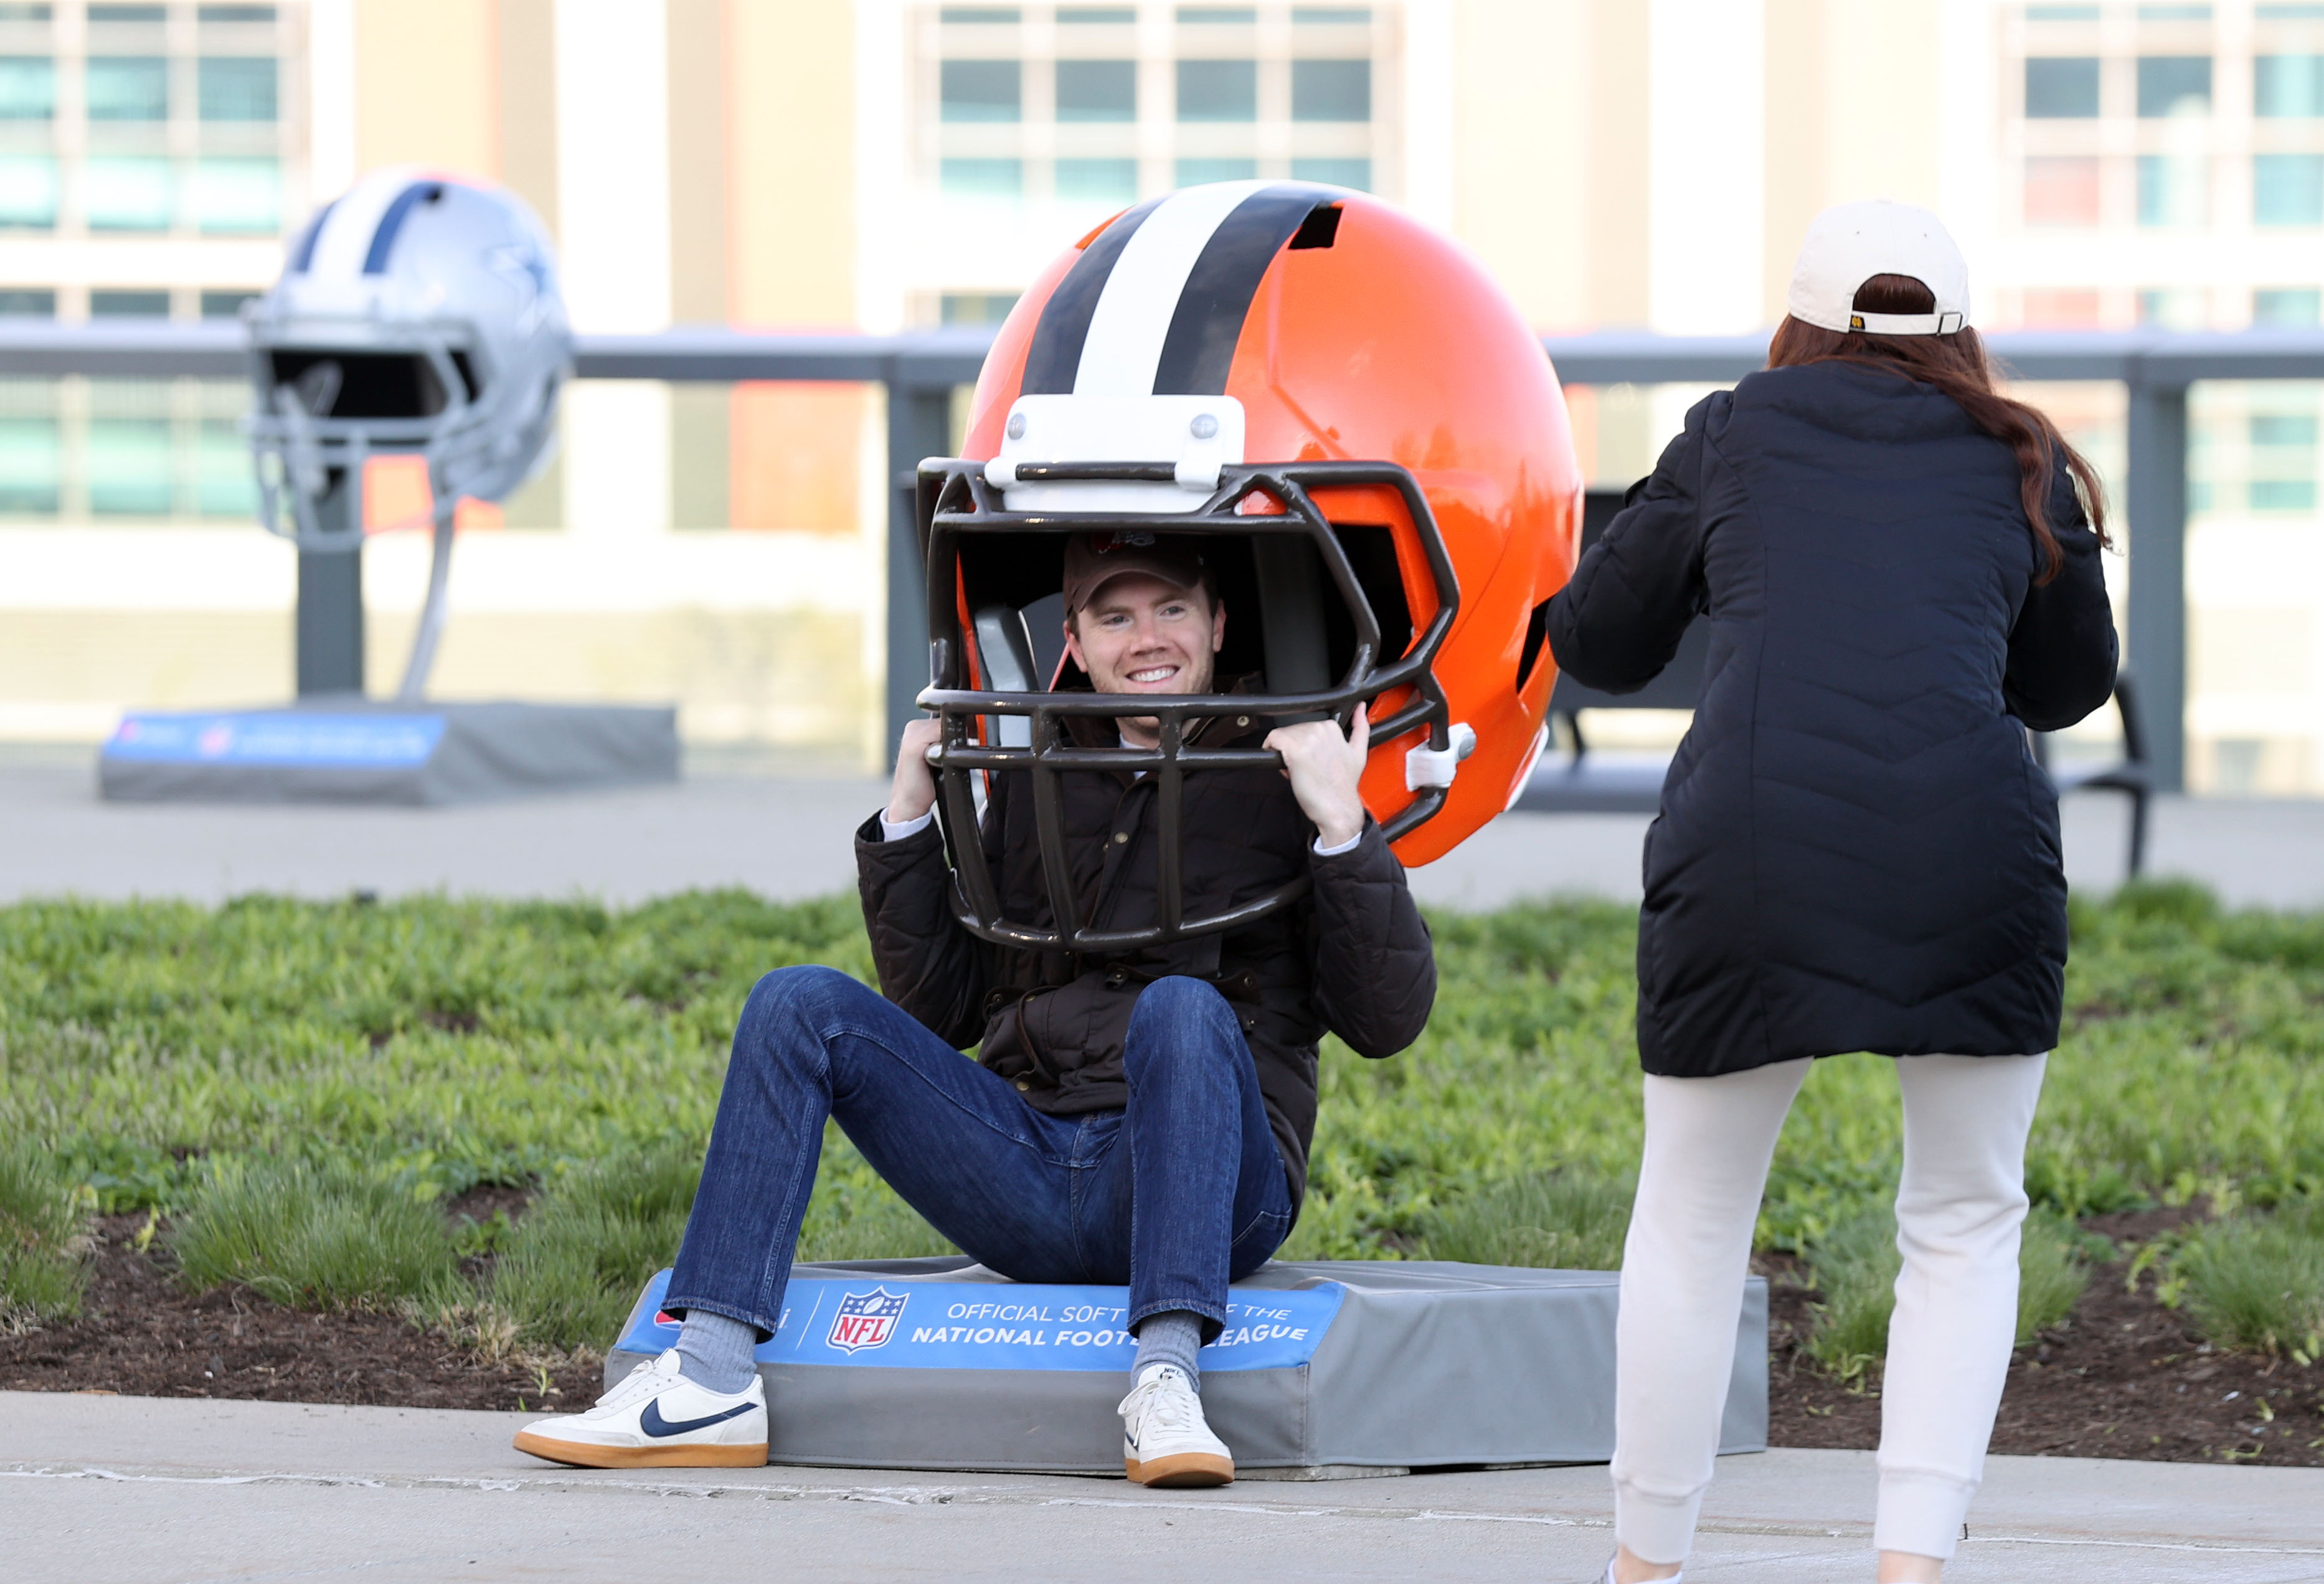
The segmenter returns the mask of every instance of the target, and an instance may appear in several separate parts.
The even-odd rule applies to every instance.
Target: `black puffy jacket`
[[[2046,1052],[2057,1044],[2068,933],[2055,790],[2031,754],[2024,728],[2056,730],[2081,719],[2110,696],[2116,648],[2095,538],[2062,467],[2046,513],[2065,555],[2061,573],[2044,585],[2014,455],[1934,388],[1862,365],[1826,362],[1760,372],[1703,401],[1550,607],[1546,631],[1559,667],[1582,683],[1618,694],[1653,678],[1698,611],[1711,622],[1709,660],[1692,727],[1674,757],[1645,848],[1637,1030],[1645,1070],[1674,1077],[1723,1073],[1797,1057],[1842,1053],[2010,1054]]]
[[[1309,896],[1245,929],[1104,959],[995,945],[974,937],[954,918],[942,840],[933,825],[899,841],[883,842],[876,815],[858,831],[859,889],[882,993],[956,1047],[981,1039],[981,1063],[1015,1082],[1032,1106],[1056,1115],[1123,1107],[1128,1101],[1120,1055],[1131,1009],[1144,984],[1169,973],[1216,983],[1240,1016],[1296,1202],[1302,1197],[1316,1110],[1317,1044],[1328,1027],[1362,1055],[1384,1058],[1416,1040],[1432,1008],[1436,979],[1429,935],[1379,825],[1370,820],[1354,849],[1327,857],[1314,854],[1314,832],[1277,769],[1189,771],[1183,785],[1183,879],[1187,916],[1222,911],[1305,870],[1314,881]],[[1151,778],[1087,770],[1062,775],[1062,795],[1074,890],[1101,928],[1136,928],[1157,923],[1156,788]],[[1007,916],[1047,928],[1051,921],[1024,776],[996,776],[982,837]],[[1245,721],[1245,737],[1255,741],[1271,723]]]

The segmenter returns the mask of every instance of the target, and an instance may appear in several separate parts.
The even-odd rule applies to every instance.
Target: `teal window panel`
[[[2249,504],[2254,511],[2313,511],[2317,502],[2316,483],[2313,480],[2273,479],[2251,481],[2248,486]]]
[[[2324,154],[2263,153],[2253,156],[2254,223],[2264,226],[2324,226]]]
[[[281,183],[278,161],[272,158],[205,158],[195,162],[190,172],[189,198],[194,226],[206,235],[240,235],[273,234],[281,228]]]
[[[1177,98],[1176,119],[1181,122],[1211,123],[1245,123],[1256,121],[1257,94],[1257,62],[1250,60],[1188,60],[1176,63]]]
[[[1022,160],[1011,158],[945,158],[940,164],[940,189],[947,196],[1017,198],[1021,196],[1023,185]]]
[[[59,511],[63,471],[60,423],[54,418],[0,413],[0,513],[52,515]]]
[[[1136,64],[1133,60],[1063,60],[1056,64],[1056,118],[1060,122],[1130,122],[1136,119],[1137,92]]]
[[[0,317],[16,317],[53,318],[56,310],[56,294],[54,290],[43,289],[0,289]]]
[[[1257,177],[1257,161],[1250,158],[1180,158],[1176,162],[1175,177],[1177,186],[1185,187],[1221,181],[1251,180]]]
[[[244,304],[256,300],[262,294],[256,291],[229,289],[221,290],[204,290],[199,296],[200,317],[207,319],[235,318],[239,317]]]
[[[2313,448],[2319,440],[2319,421],[2314,414],[2252,414],[2247,420],[2249,443],[2255,447],[2294,447]]]
[[[1204,25],[1251,25],[1257,22],[1256,7],[1199,6],[1180,5],[1176,10],[1176,20],[1181,24]]]
[[[170,422],[165,419],[93,418],[88,421],[86,449],[90,511],[95,514],[122,516],[169,516],[173,503],[173,465]]]
[[[57,161],[46,154],[0,154],[0,228],[50,229],[56,224],[60,194],[60,182]]]
[[[1367,191],[1372,188],[1372,161],[1367,158],[1296,158],[1292,162],[1292,174],[1295,179]]]
[[[2209,163],[2199,157],[2167,155],[2141,155],[2136,161],[2138,223],[2144,227],[2181,227],[2201,226],[2207,217]]]
[[[2260,118],[2313,118],[2324,115],[2324,54],[2283,54],[2256,57],[2254,61],[2254,114]]]
[[[2097,57],[2029,57],[2024,62],[2025,114],[2030,119],[2094,118],[2099,114],[2099,62]]]
[[[201,422],[195,437],[195,479],[197,511],[202,516],[248,519],[256,515],[258,501],[250,453],[239,425],[232,420],[212,420]]]
[[[1138,167],[1135,159],[1059,159],[1055,165],[1055,191],[1059,199],[1075,202],[1130,202],[1137,197]]]
[[[87,63],[88,116],[92,121],[118,122],[166,121],[168,115],[168,62],[164,57],[91,57]]]
[[[278,117],[277,61],[270,57],[202,57],[198,63],[198,98],[200,119],[205,122],[240,123],[271,123]]]
[[[1021,66],[1018,60],[949,60],[940,63],[940,120],[949,123],[1013,123],[1021,120]]]
[[[55,107],[55,71],[53,60],[46,57],[0,57],[0,120],[52,120]]]
[[[947,293],[940,295],[941,322],[945,325],[999,325],[1004,321],[1019,299],[1015,293]]]
[[[165,290],[97,290],[90,292],[89,310],[91,318],[166,318],[170,312],[170,293]]]
[[[1056,20],[1059,25],[1133,25],[1136,21],[1135,6],[1060,5],[1056,12]]]
[[[2146,56],[2137,60],[2137,113],[2141,118],[2168,117],[2176,115],[2209,115],[2211,106],[2212,61],[2209,56]]]
[[[167,231],[172,221],[174,180],[171,164],[166,159],[143,157],[95,157],[85,162],[82,182],[84,206],[91,229],[134,231]]]
[[[205,5],[198,7],[198,20],[205,23],[272,23],[276,20],[278,8],[272,5]]]
[[[1292,119],[1296,122],[1365,123],[1371,119],[1371,62],[1367,60],[1295,60],[1292,63]]]
[[[1012,6],[945,6],[940,10],[940,21],[946,25],[1015,24],[1020,21],[1021,7]]]
[[[2253,319],[2256,326],[2312,327],[2324,319],[2324,290],[2311,287],[2295,288],[2262,288],[2254,291]]]

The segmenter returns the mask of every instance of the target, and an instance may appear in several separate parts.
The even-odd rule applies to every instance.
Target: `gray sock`
[[[1200,1371],[1197,1360],[1204,1322],[1202,1316],[1186,1311],[1170,1311],[1153,1315],[1141,1322],[1136,1332],[1138,1349],[1131,1374],[1133,1385],[1149,1366],[1167,1363],[1181,1369],[1196,1393],[1200,1391]]]
[[[680,1338],[676,1345],[681,1377],[708,1390],[732,1395],[747,1391],[755,1373],[754,1353],[760,1335],[752,1324],[701,1309],[689,1310],[683,1320]]]

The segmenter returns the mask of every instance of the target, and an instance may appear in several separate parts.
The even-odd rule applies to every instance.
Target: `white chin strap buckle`
[[[1469,757],[1476,749],[1477,738],[1472,727],[1462,722],[1448,728],[1449,746],[1442,751],[1429,747],[1425,743],[1408,751],[1406,758],[1406,779],[1407,790],[1416,791],[1431,787],[1449,787],[1453,784],[1459,762]]]

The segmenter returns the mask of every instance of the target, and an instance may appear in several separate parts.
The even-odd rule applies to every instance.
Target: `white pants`
[[[2015,1340],[2024,1150],[2047,1058],[1927,1055],[1896,1060],[1904,1103],[1904,1164],[1896,1209],[1902,1264],[1883,1386],[1876,1548],[1950,1559],[1980,1474]],[[1811,1064],[1804,1059],[1709,1078],[1645,1077],[1645,1156],[1621,1272],[1614,1479],[1617,1539],[1644,1561],[1683,1562],[1713,1469],[1756,1220],[1777,1135]]]

